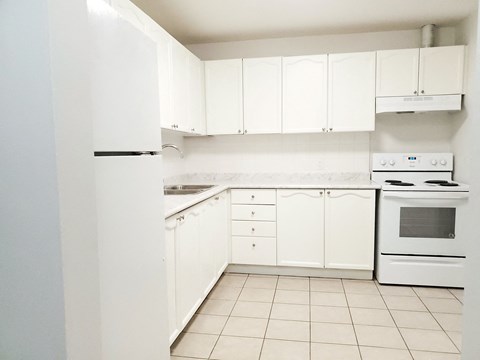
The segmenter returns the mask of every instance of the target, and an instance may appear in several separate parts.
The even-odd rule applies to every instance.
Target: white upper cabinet
[[[380,97],[397,96],[413,96],[418,94],[419,55],[420,51],[417,47],[417,49],[409,49],[393,50],[377,51],[377,66],[376,89],[376,96]]]
[[[243,98],[242,93],[243,89],[242,80],[242,59],[233,59],[231,60],[225,60],[209,61],[205,62],[205,80],[206,102],[207,135],[230,134],[243,134]]]
[[[324,265],[324,190],[279,190],[277,192],[277,265],[282,266],[292,266],[313,267],[322,268]]]
[[[243,77],[244,133],[254,134],[277,133],[281,133],[282,115],[281,117],[282,101],[282,59],[279,57],[271,57],[267,58],[243,59]]]
[[[342,269],[373,270],[374,260],[374,240],[375,218],[375,190],[328,190],[327,188],[325,202],[325,268]]]
[[[460,46],[437,47],[427,48],[420,48],[419,85],[419,95],[437,95],[462,94],[463,90],[465,46]]]
[[[192,54],[189,54],[188,77],[189,98],[188,99],[188,123],[189,131],[192,133],[206,135],[205,105],[204,76],[204,66],[202,61]]]
[[[189,89],[189,84],[188,80],[189,72],[189,51],[174,39],[172,49],[172,82],[173,86],[172,90],[173,98],[173,129],[185,132],[190,132],[191,127],[189,126],[188,111]]]
[[[150,37],[154,39],[157,45],[158,78],[159,90],[160,119],[162,128],[172,129],[173,122],[172,113],[172,62],[172,48],[173,38],[152,20],[146,24],[146,30]]]
[[[328,61],[328,55],[317,55],[315,56],[303,56],[287,57],[283,58],[283,133],[306,133],[326,131],[327,125],[327,121]]]
[[[342,131],[373,131],[375,127],[375,87],[376,59],[375,52],[364,52],[362,53],[334,54],[328,55],[329,61],[328,122],[328,130],[337,132]]]

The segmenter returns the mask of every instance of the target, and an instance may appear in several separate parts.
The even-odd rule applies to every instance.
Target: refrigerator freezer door
[[[158,99],[158,85],[156,44],[136,27],[119,15],[102,0],[89,0],[89,19],[91,34],[91,73],[94,135],[94,151],[134,151],[157,150],[161,148],[161,138],[160,107]]]
[[[103,360],[158,359],[169,359],[166,283],[165,246],[164,240],[165,234],[163,199],[162,156],[108,156],[95,158],[100,280]]]

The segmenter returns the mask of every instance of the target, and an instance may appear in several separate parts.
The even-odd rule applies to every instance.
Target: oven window
[[[417,207],[402,207],[400,210],[400,237],[419,238],[440,238],[453,239],[455,236],[455,224],[456,208]]]

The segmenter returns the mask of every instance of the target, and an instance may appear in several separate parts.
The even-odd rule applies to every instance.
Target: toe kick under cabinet
[[[231,199],[232,207],[231,211],[232,219],[232,263],[237,264],[262,265],[276,265],[276,233],[277,229],[276,216],[276,189],[233,189],[231,192]]]

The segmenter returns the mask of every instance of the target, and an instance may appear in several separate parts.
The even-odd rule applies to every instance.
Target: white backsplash
[[[337,173],[351,172],[358,173],[364,173],[369,171],[370,154],[369,149],[369,133],[331,133],[327,134],[250,135],[244,136],[239,135],[189,138],[185,138],[184,142],[186,151],[185,167],[188,173],[302,173],[306,172]]]

